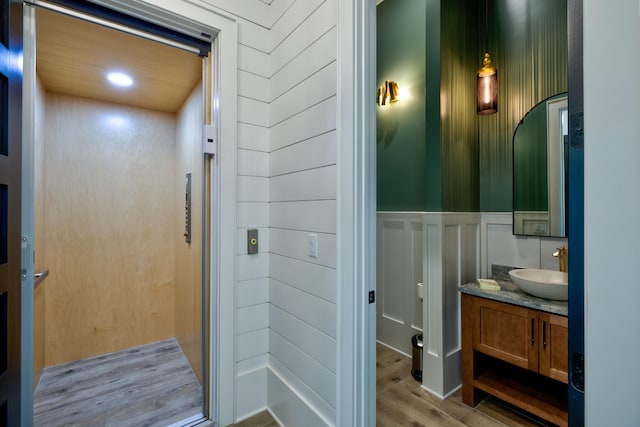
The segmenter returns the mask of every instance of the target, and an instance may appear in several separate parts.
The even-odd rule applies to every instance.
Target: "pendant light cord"
[[[488,22],[488,1],[490,0],[485,0],[485,52],[483,53],[488,53],[488,33],[489,29]]]

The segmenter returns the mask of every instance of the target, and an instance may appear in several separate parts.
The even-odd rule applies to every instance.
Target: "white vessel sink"
[[[508,272],[515,285],[523,291],[529,294],[540,298],[564,301],[568,300],[568,277],[567,273],[558,271],[527,268],[529,269],[515,269]]]

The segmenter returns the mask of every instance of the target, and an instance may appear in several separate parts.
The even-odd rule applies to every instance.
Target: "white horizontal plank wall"
[[[411,337],[415,334],[422,332],[423,325],[422,308],[422,301],[417,294],[417,283],[422,283],[423,245],[423,215],[418,212],[377,212],[377,304],[376,323],[377,341],[408,356],[412,354]]]
[[[267,380],[268,409],[283,426],[316,426],[335,425],[336,409],[336,208],[336,54],[336,0],[300,0],[294,2],[271,28],[273,48],[270,59],[269,154],[269,302],[269,368]],[[318,257],[309,257],[309,233],[318,237]]]
[[[423,308],[423,388],[444,399],[457,390],[461,383],[461,319],[459,285],[476,279],[480,273],[480,214],[476,213],[424,213],[423,233],[424,237],[423,256],[424,303]]]
[[[505,213],[482,213],[481,228],[481,277],[491,277],[491,268],[492,264],[499,265],[526,268],[558,269],[558,260],[551,255],[559,246],[567,246],[567,239],[529,236],[517,236],[513,234],[513,216],[511,212]]]
[[[280,1],[270,5],[257,0],[239,2],[227,0],[210,0],[211,4],[237,17],[238,25],[238,114],[237,165],[236,272],[236,374],[235,421],[241,420],[267,409],[267,377],[269,353],[269,220],[269,130],[270,76],[270,29],[281,8],[286,8],[291,1]],[[247,229],[258,229],[258,254],[248,255]]]

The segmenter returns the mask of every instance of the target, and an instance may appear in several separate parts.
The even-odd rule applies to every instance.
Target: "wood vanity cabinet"
[[[555,424],[567,426],[568,334],[568,323],[566,317],[462,293],[462,363],[463,367],[462,396],[464,403],[474,406],[488,393]]]

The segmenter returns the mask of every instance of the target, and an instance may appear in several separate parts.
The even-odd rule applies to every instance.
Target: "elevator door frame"
[[[235,275],[236,134],[237,60],[237,23],[233,18],[190,4],[168,0],[155,1],[153,5],[140,0],[94,0],[93,2],[144,20],[178,31],[199,35],[203,30],[212,35],[211,49],[212,65],[203,69],[203,85],[209,94],[212,105],[203,121],[216,127],[216,155],[203,157],[203,162],[211,169],[206,184],[209,191],[207,213],[210,226],[203,229],[204,241],[210,242],[204,250],[203,269],[203,295],[207,297],[203,308],[203,330],[208,332],[203,343],[203,355],[207,355],[205,365],[205,406],[208,410],[208,418],[221,425],[231,424],[235,417],[235,369],[234,348],[235,326],[235,297],[234,293]],[[27,6],[24,13],[25,30],[24,73],[27,77],[23,84],[24,95],[23,128],[32,130],[35,117],[35,16],[32,6]],[[21,373],[22,396],[31,396],[22,406],[23,425],[32,425],[33,416],[33,315],[22,326],[21,338],[23,351],[21,365],[28,368]],[[30,209],[23,213],[23,230],[33,242],[33,186],[23,189],[23,196],[31,200]],[[28,131],[22,138],[23,151],[33,152],[34,134]],[[22,311],[33,314],[33,298],[22,298]],[[31,170],[23,170],[23,176],[33,176],[33,165],[31,161]],[[204,286],[207,278],[209,283],[208,289]]]

